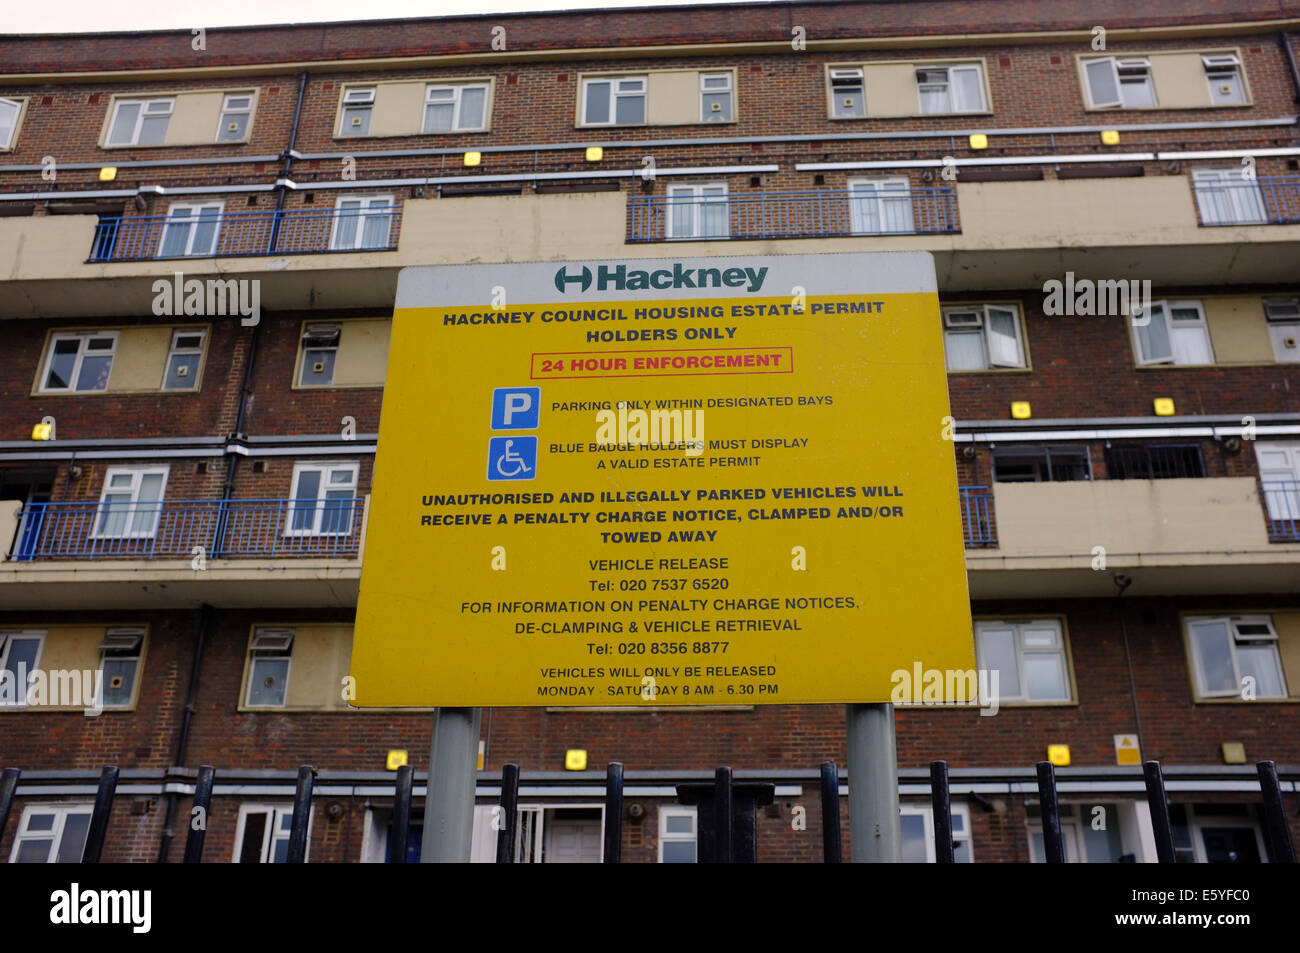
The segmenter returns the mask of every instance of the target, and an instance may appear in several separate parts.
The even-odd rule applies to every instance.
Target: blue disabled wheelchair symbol
[[[492,436],[489,441],[487,475],[488,481],[523,480],[530,480],[536,477],[538,445],[538,436]]]

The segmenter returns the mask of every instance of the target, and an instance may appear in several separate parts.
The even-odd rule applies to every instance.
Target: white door
[[[601,822],[599,818],[567,818],[563,812],[558,812],[547,818],[545,832],[546,843],[543,855],[547,863],[600,863],[602,852],[602,837]]]
[[[1080,863],[1085,856],[1082,850],[1081,835],[1078,819],[1063,816],[1060,820],[1061,831],[1066,863]],[[1046,863],[1045,843],[1041,826],[1036,825],[1030,829],[1031,851],[1031,863]]]
[[[1300,529],[1300,441],[1261,441],[1255,443],[1255,452],[1270,520],[1289,522],[1290,530],[1294,532]]]
[[[1203,169],[1193,170],[1193,184],[1203,223],[1209,225],[1264,223],[1266,219],[1263,200],[1257,181],[1243,176],[1240,169]]]
[[[849,180],[851,231],[855,234],[910,233],[915,230],[909,180],[904,176],[878,179]]]

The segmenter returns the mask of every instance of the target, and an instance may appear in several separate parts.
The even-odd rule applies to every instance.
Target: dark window
[[[1049,482],[1091,480],[1091,475],[1087,452],[1085,448],[1018,448],[1014,450],[997,451],[994,456],[994,479],[998,482]]]
[[[1109,479],[1139,479],[1202,478],[1206,476],[1201,448],[1196,444],[1163,444],[1161,445],[1115,446],[1107,447],[1105,454]]]

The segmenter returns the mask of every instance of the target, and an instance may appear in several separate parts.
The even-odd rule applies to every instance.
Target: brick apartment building
[[[1032,769],[1052,745],[1069,745],[1072,765],[1059,769],[1069,860],[1155,860],[1139,767],[1117,765],[1115,735],[1139,735],[1141,756],[1165,765],[1180,860],[1267,860],[1253,762],[1279,762],[1297,837],[1300,730],[1300,1],[1226,0],[1200,15],[1179,2],[1070,4],[1041,0],[776,3],[120,34],[0,36],[0,672],[102,672],[104,712],[11,700],[0,711],[0,763],[24,770],[0,855],[7,860],[79,859],[100,765],[122,766],[106,860],[180,859],[196,766],[218,768],[207,859],[257,862],[283,857],[295,767],[318,767],[309,861],[383,861],[392,802],[389,750],[408,750],[421,793],[431,731],[429,712],[349,710],[343,698],[397,273],[404,266],[477,262],[926,249],[936,260],[978,663],[1001,671],[1001,710],[899,708],[897,725],[906,857],[932,859],[926,764],[950,762],[959,860],[1042,860]],[[598,859],[604,763],[628,765],[625,861],[693,859],[697,821],[672,790],[721,764],[777,782],[777,804],[759,813],[761,860],[820,860],[817,764],[845,760],[842,706],[765,706],[709,710],[485,709],[478,803],[493,803],[503,763],[521,763],[522,860]],[[1046,281],[1150,281],[1149,323],[1051,306]],[[154,281],[183,278],[260,280],[257,323],[234,306],[160,309]],[[491,857],[493,831],[479,812],[474,856]],[[587,751],[589,770],[565,771],[568,749]]]

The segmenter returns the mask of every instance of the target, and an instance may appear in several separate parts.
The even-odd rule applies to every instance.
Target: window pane
[[[194,233],[188,254],[203,256],[210,255],[214,252],[221,213],[221,209],[216,207],[206,207],[197,210],[197,221],[194,227]]]
[[[980,81],[980,72],[976,69],[963,68],[951,70],[950,74],[955,96],[957,109],[968,111],[977,111],[984,109],[982,85]]]
[[[33,638],[11,638],[9,642],[9,648],[5,663],[4,670],[12,674],[14,687],[26,689],[26,681],[18,682],[18,675],[21,669],[29,679],[35,668],[40,646],[40,640]],[[25,701],[25,697],[19,700]]]
[[[970,848],[969,842],[962,840],[957,840],[954,844],[954,860],[958,863],[972,863],[973,859]],[[956,828],[956,816],[954,816],[954,831]]]
[[[1012,629],[1001,629],[985,628],[980,631],[979,641],[981,666],[991,672],[996,670],[999,674],[999,693],[1004,697],[1020,697],[1020,681],[1014,633]]]
[[[388,246],[391,221],[391,215],[387,214],[389,203],[385,200],[370,202],[363,218],[363,229],[361,247],[366,248],[381,248]]]
[[[289,659],[258,658],[253,661],[250,677],[248,700],[250,706],[266,705],[273,706],[283,706],[285,698],[285,689],[289,664]]]
[[[361,106],[344,108],[341,135],[366,135],[369,131],[371,111],[371,106]]]
[[[424,131],[432,133],[437,132],[446,132],[452,129],[454,103],[434,103],[426,106],[425,115]]]
[[[1088,61],[1085,65],[1085,70],[1090,90],[1093,106],[1116,105],[1121,101],[1112,59]]]
[[[462,90],[461,99],[460,129],[474,129],[483,127],[486,97],[486,89],[479,87],[468,87]]]
[[[989,307],[988,312],[988,344],[991,363],[1004,366],[1022,366],[1024,362],[1021,356],[1018,338],[1018,330],[1015,312],[1004,309]]]
[[[639,124],[645,122],[645,95],[624,95],[617,97],[615,119],[615,124]]]
[[[327,533],[345,534],[350,532],[353,496],[352,491],[328,491],[326,495],[326,500],[323,509],[320,532]]]
[[[1022,632],[1022,643],[1027,648],[1056,647],[1059,643],[1056,630],[1052,628],[1024,628]]]
[[[112,355],[87,355],[83,359],[77,380],[76,391],[98,391],[106,389],[111,369]]]
[[[335,349],[322,350],[314,349],[304,351],[302,371],[300,381],[302,385],[328,386],[332,382],[336,353]]]
[[[1175,364],[1213,364],[1213,355],[1207,329],[1201,326],[1181,327],[1175,325],[1170,334],[1170,345]]]
[[[170,116],[146,116],[141,123],[138,145],[160,145],[164,144]]]
[[[585,123],[605,123],[609,121],[609,103],[611,84],[607,81],[589,83],[586,88],[586,104],[584,118]]]
[[[24,838],[20,845],[14,863],[47,863],[53,843],[52,838],[38,838],[34,839]]]
[[[702,95],[703,109],[703,120],[708,121],[730,121],[732,117],[731,102],[731,93],[727,92],[707,92]]]
[[[246,136],[249,113],[230,113],[222,116],[218,137],[218,141],[240,141]]]
[[[265,835],[267,820],[267,814],[263,812],[246,813],[244,830],[240,853],[240,863],[260,863],[263,840]]]
[[[164,389],[171,390],[193,390],[197,385],[200,354],[173,354],[169,361],[164,383]]]
[[[865,115],[864,97],[861,85],[843,86],[834,86],[832,91],[833,107],[833,114],[838,117],[860,117]]]
[[[670,814],[665,817],[665,829],[666,833],[675,834],[673,833],[689,834],[694,832],[694,818],[684,815]]]
[[[28,819],[26,830],[30,832],[36,832],[53,831],[56,819],[54,813],[33,813]]]
[[[108,142],[113,145],[131,144],[135,126],[140,110],[140,103],[122,103],[118,105],[115,119]]]
[[[900,817],[902,835],[901,848],[901,860],[906,863],[926,863],[928,859],[925,832],[924,816],[916,814],[905,814]]]
[[[58,852],[57,863],[79,863],[82,859],[91,816],[90,812],[79,812],[66,814],[64,827]]]
[[[1059,701],[1068,700],[1068,693],[1062,655],[1053,653],[1028,653],[1024,658],[1024,664],[1027,688],[1027,698],[1036,701]]]
[[[127,659],[106,658],[102,663],[103,677],[103,705],[107,707],[126,706],[130,703],[138,660],[133,658]],[[115,681],[120,681],[115,686]]]
[[[46,389],[65,389],[70,388],[80,342],[75,339],[56,340],[48,374],[45,384]]]
[[[1239,689],[1233,667],[1228,626],[1225,621],[1191,624],[1190,633],[1194,656],[1198,661],[1203,680],[1202,691],[1209,693],[1236,693]]]
[[[949,331],[945,332],[946,349],[948,369],[957,371],[986,369],[983,341],[983,335],[978,331]]]
[[[696,863],[696,846],[695,842],[683,841],[672,842],[664,841],[662,845],[663,863]]]
[[[1255,690],[1257,697],[1269,698],[1286,696],[1276,647],[1272,643],[1264,644],[1255,643],[1245,645],[1237,644],[1237,657],[1242,677],[1251,676],[1255,678]]]
[[[1152,305],[1150,309],[1150,319],[1148,324],[1136,327],[1141,359],[1146,362],[1169,360],[1172,356],[1172,352],[1164,308],[1160,305]]]
[[[359,200],[346,200],[339,203],[333,239],[331,247],[337,249],[355,248],[359,227],[359,219],[361,212],[361,204]]]
[[[951,112],[948,88],[946,84],[924,84],[919,87],[920,93],[920,106],[922,114],[939,114]]]
[[[1140,77],[1125,77],[1121,76],[1120,87],[1123,100],[1123,105],[1127,108],[1135,108],[1152,107],[1156,104],[1152,85],[1149,76]]]

